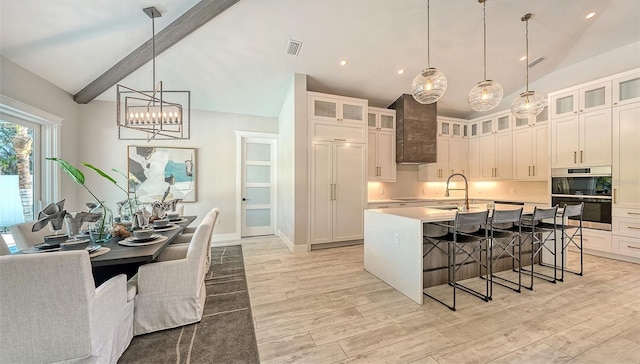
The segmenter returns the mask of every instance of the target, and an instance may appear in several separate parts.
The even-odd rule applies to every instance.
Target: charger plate
[[[118,240],[118,244],[125,246],[134,247],[142,246],[151,245],[163,242],[169,239],[165,236],[159,236],[159,237],[155,239],[150,241],[140,242],[130,241],[126,239],[119,241]]]

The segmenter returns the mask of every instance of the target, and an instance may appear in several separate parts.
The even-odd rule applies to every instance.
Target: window
[[[0,198],[3,202],[0,206],[0,231],[11,250],[15,250],[13,240],[8,232],[8,227],[15,224],[34,220],[41,207],[52,202],[57,202],[59,195],[59,171],[50,164],[43,163],[45,157],[59,155],[59,130],[62,119],[27,105],[0,95]]]

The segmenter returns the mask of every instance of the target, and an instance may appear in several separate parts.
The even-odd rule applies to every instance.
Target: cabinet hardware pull
[[[378,176],[381,176],[382,175],[381,171],[381,167],[377,167],[379,168],[379,172]]]
[[[581,163],[585,162],[583,160],[583,152],[581,149],[580,154],[580,161]]]
[[[628,212],[628,214],[633,215],[640,215],[640,213]]]
[[[574,151],[574,164],[578,163],[577,162],[577,153],[578,152]]]
[[[640,247],[638,247],[627,245],[628,248],[635,249],[640,249]]]
[[[640,228],[638,227],[628,226],[629,229],[640,230]]]
[[[334,200],[337,200],[337,184],[333,184],[333,192]]]
[[[334,138],[334,141],[346,141],[346,139],[342,139]]]
[[[531,175],[531,166],[528,166],[529,169],[528,174],[530,177]]]
[[[495,171],[495,177],[498,177],[498,169],[496,166]]]
[[[385,206],[378,206],[379,209],[385,208],[389,208],[389,206],[387,205]]]
[[[617,204],[617,190],[615,187],[613,190],[613,203],[616,204]],[[632,213],[628,212],[630,213],[628,214],[634,214]]]
[[[535,165],[531,167],[533,167],[533,176],[536,176],[536,169],[535,168],[536,166]]]

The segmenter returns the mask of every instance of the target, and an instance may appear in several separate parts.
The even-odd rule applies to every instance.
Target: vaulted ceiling
[[[294,72],[308,74],[309,90],[369,99],[370,105],[386,107],[403,93],[410,93],[411,80],[427,63],[427,29],[426,0],[241,0],[157,57],[156,62],[157,79],[163,81],[165,89],[190,90],[194,109],[277,117]],[[145,42],[151,38],[151,21],[141,9],[154,5],[164,16],[156,20],[156,34],[199,2],[195,0],[55,0],[0,0],[0,55],[36,74],[74,95]],[[550,73],[611,50],[636,43],[640,61],[640,0],[487,0],[487,76],[503,85],[505,96],[522,91],[525,82],[524,53],[524,23],[519,19],[526,13],[534,14],[529,23],[530,39],[530,60],[542,55],[547,59],[530,69],[531,83]],[[482,78],[482,5],[476,0],[431,0],[430,40],[431,64],[445,72],[449,82],[448,90],[438,104],[439,114],[464,117],[473,113],[466,103],[467,92]],[[150,62],[119,82],[135,89],[151,89],[152,69]],[[288,55],[285,51],[289,38],[303,43],[298,57]],[[100,100],[115,100],[115,86],[96,98]],[[597,13],[591,20],[584,17],[592,10]],[[343,58],[349,61],[344,68],[338,64]],[[399,68],[406,71],[398,76]]]

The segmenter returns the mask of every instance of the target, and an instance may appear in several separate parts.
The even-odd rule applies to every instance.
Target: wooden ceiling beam
[[[155,35],[156,56],[160,54],[220,14],[240,0],[202,0],[181,16]],[[75,103],[86,104],[153,59],[152,44],[152,39],[150,39],[121,60],[100,76],[74,95]]]

